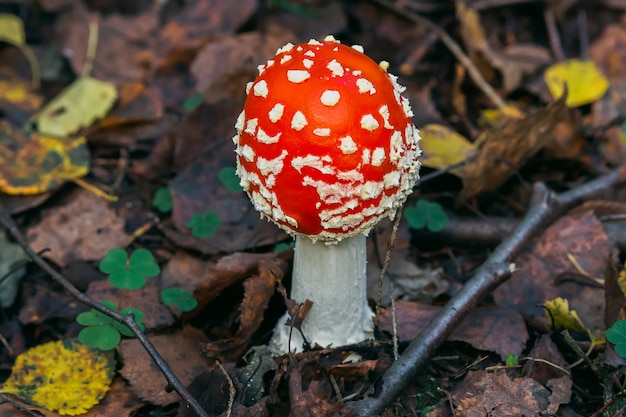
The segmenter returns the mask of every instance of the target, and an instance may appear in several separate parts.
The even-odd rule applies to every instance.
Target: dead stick
[[[503,99],[499,96],[495,89],[485,80],[480,71],[472,62],[470,58],[465,54],[460,46],[448,35],[444,29],[430,20],[422,16],[404,9],[393,2],[388,0],[371,0],[376,3],[393,11],[416,23],[423,25],[438,35],[441,40],[466,70],[471,78],[478,87],[499,110],[508,107]]]
[[[422,367],[463,320],[467,315],[487,294],[509,278],[512,271],[511,261],[518,255],[531,240],[563,214],[588,198],[596,198],[603,193],[614,189],[626,182],[626,167],[622,167],[614,171],[571,190],[557,195],[547,189],[543,183],[535,183],[529,210],[524,218],[507,239],[500,244],[465,285],[445,306],[409,345],[397,361],[393,363],[382,378],[383,384],[379,395],[351,403],[349,407],[361,416],[376,416],[381,414],[401,393],[416,376]]]
[[[53,268],[40,256],[31,248],[28,242],[8,213],[0,209],[0,224],[12,235],[28,256],[36,265],[49,275],[67,291],[71,295],[82,303],[95,309],[119,322],[124,324],[129,327],[140,343],[155,362],[165,377],[170,387],[179,394],[182,399],[201,417],[210,417],[196,399],[195,399],[169,367],[166,362],[152,344],[148,338],[140,329],[136,322],[132,313],[122,315],[115,311],[109,309],[81,292],[67,279]]]

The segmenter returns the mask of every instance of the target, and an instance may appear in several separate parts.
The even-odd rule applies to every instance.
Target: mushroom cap
[[[242,186],[258,211],[289,233],[306,235],[312,239],[335,243],[346,237],[368,233],[374,225],[384,217],[394,217],[418,179],[419,133],[412,122],[412,112],[407,99],[400,95],[405,90],[386,69],[386,63],[379,64],[363,54],[361,46],[347,47],[330,36],[321,41],[314,40],[298,45],[288,44],[278,50],[275,57],[259,67],[259,75],[247,88],[247,100],[236,124],[237,133],[233,139],[237,147],[237,171]]]

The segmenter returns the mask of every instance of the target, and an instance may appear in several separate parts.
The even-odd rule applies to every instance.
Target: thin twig
[[[511,262],[526,246],[531,240],[563,214],[587,199],[594,198],[623,184],[626,180],[626,166],[566,192],[556,195],[547,189],[543,183],[535,184],[530,206],[525,217],[505,241],[501,243],[458,293],[450,300],[410,344],[400,357],[398,361],[394,362],[382,378],[383,383],[379,395],[351,403],[350,407],[361,416],[371,416],[380,415],[399,395],[409,382],[413,380],[429,359],[476,305],[491,291],[508,279],[511,274]]]
[[[129,327],[147,352],[150,355],[165,377],[168,383],[193,410],[201,417],[210,417],[196,399],[195,399],[169,367],[166,362],[152,344],[148,338],[140,329],[136,322],[131,312],[123,316],[117,312],[107,308],[78,290],[69,280],[59,273],[31,248],[26,239],[8,213],[0,209],[0,224],[10,233],[32,261],[58,283],[72,296],[82,303],[100,312]]]
[[[460,46],[448,35],[444,29],[430,20],[420,15],[410,11],[389,0],[371,0],[374,2],[397,13],[414,22],[423,25],[430,30],[437,34],[442,41],[461,64],[466,68],[469,75],[477,86],[498,109],[503,109],[507,107],[504,101],[490,84],[485,80],[480,71],[472,62],[470,58],[465,54]]]
[[[398,210],[397,216],[394,222],[391,234],[390,239],[387,246],[384,262],[379,275],[377,290],[376,311],[374,320],[376,326],[380,319],[380,315],[382,302],[383,284],[384,278],[388,269],[390,263],[391,255],[397,233],[402,215],[402,211]]]
[[[235,397],[236,393],[236,389],[234,383],[232,379],[222,364],[218,359],[216,363],[220,369],[227,380],[229,387],[229,398],[226,417],[230,417],[232,415],[232,411]]]

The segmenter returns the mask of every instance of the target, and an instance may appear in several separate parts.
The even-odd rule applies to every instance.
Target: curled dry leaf
[[[553,144],[559,132],[563,127],[562,123],[569,124],[572,119],[571,112],[576,110],[569,109],[565,104],[565,97],[550,105],[523,119],[511,119],[500,126],[486,131],[476,140],[483,143],[474,159],[470,160],[463,168],[463,187],[459,200],[468,200],[485,192],[493,190],[500,186],[516,172],[525,160],[531,157],[544,148]]]

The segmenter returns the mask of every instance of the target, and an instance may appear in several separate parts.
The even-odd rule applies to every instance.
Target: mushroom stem
[[[367,304],[366,253],[366,236],[359,235],[341,240],[338,244],[328,245],[321,241],[313,242],[309,237],[297,235],[296,240],[291,298],[300,304],[308,299],[314,303],[304,320],[301,329],[304,336],[312,346],[318,345],[325,347],[332,345],[334,347],[356,343],[373,338],[373,313]],[[299,331],[285,324],[287,315],[279,321],[270,345],[276,353],[284,353],[288,351],[301,351],[303,347],[303,339]]]

